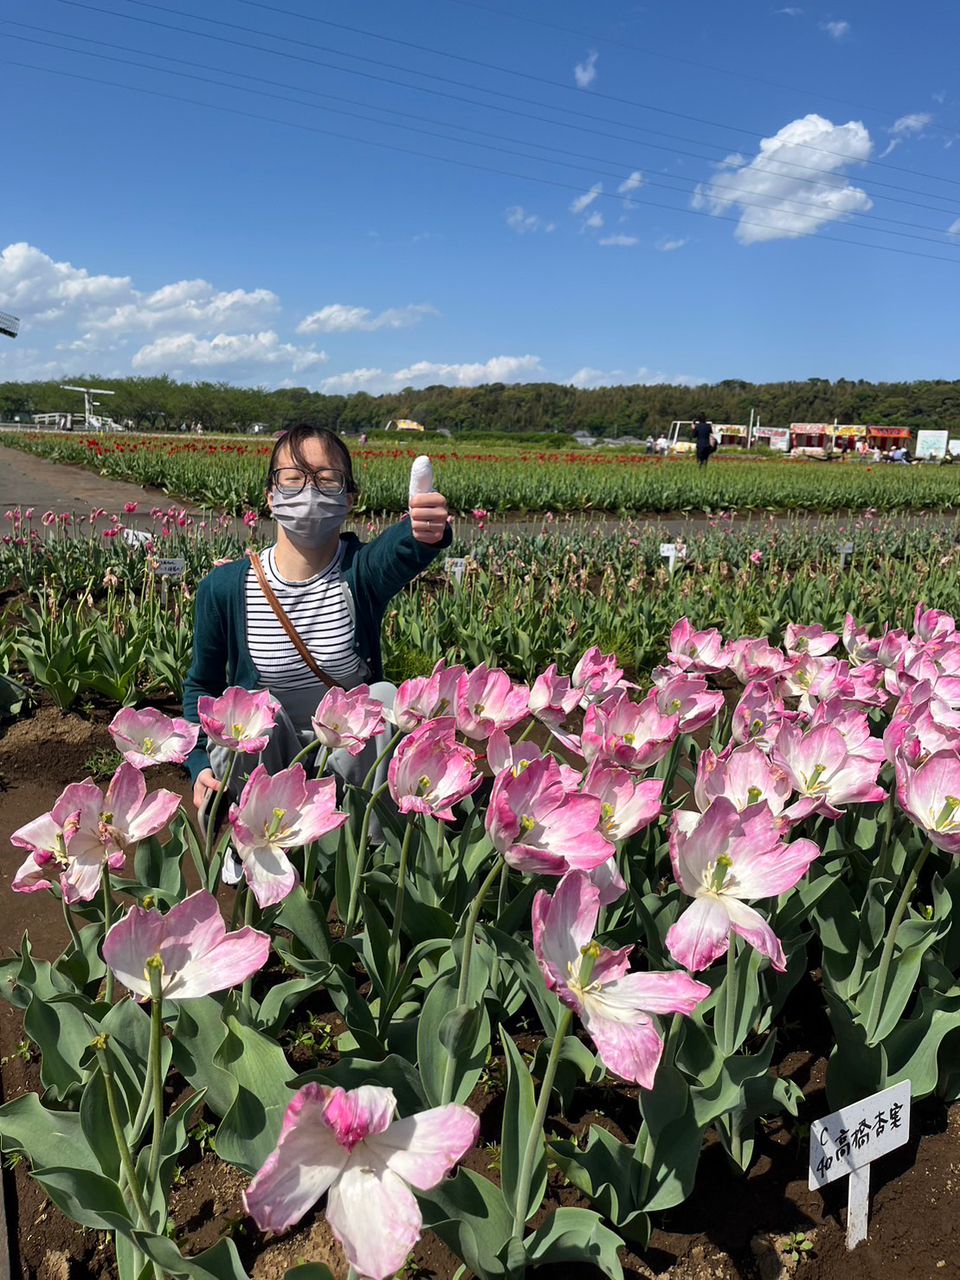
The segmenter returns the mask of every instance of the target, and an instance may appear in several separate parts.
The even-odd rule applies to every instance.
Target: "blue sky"
[[[22,317],[22,336],[0,348],[0,379],[137,373],[374,393],[416,384],[551,380],[584,384],[832,377],[879,379],[957,377],[960,244],[960,97],[954,69],[960,18],[953,0],[930,0],[921,10],[886,0],[650,4],[522,0],[356,0],[351,4],[271,0],[0,0],[4,199],[0,208],[0,307]]]

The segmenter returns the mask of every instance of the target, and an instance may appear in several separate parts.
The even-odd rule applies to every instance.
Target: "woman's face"
[[[326,442],[316,438],[309,438],[303,442],[301,451],[306,467],[294,460],[288,445],[283,445],[278,452],[274,468],[274,472],[281,472],[287,469],[313,473],[308,478],[308,483],[313,483],[317,480],[339,478],[346,479],[341,458]],[[274,475],[270,486],[267,490],[267,502],[271,512],[273,508],[273,485],[282,480],[282,476]],[[354,494],[346,494],[349,507],[353,506]]]

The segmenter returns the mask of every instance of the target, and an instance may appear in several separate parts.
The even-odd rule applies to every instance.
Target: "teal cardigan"
[[[193,657],[184,685],[183,707],[186,720],[199,724],[197,704],[200,696],[220,696],[228,686],[256,689],[260,681],[247,644],[245,587],[251,562],[245,557],[214,569],[200,584],[196,598]],[[355,620],[354,649],[368,669],[371,682],[383,679],[380,637],[382,620],[388,603],[398,592],[433,562],[442,549],[450,544],[452,534],[449,525],[440,544],[426,544],[414,540],[408,520],[390,527],[371,543],[362,543],[353,532],[340,535],[343,548],[342,576],[352,598]],[[197,745],[185,763],[193,780],[209,765],[205,735],[201,732]]]

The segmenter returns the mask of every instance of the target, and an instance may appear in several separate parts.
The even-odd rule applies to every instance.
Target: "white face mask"
[[[272,491],[272,515],[294,543],[302,547],[315,549],[324,545],[338,530],[348,515],[350,507],[348,494],[324,494],[312,484],[307,484],[301,492],[294,495],[286,494],[276,487]]]

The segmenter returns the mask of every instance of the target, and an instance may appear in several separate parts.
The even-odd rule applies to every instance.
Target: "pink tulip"
[[[496,777],[485,819],[486,829],[497,849],[511,866],[526,873],[561,876],[571,869],[590,870],[610,858],[615,849],[597,829],[602,815],[601,801],[592,795],[570,794],[565,790],[557,762],[551,756],[530,763],[516,772],[508,769]]]
[[[429,677],[414,677],[402,683],[397,692],[393,708],[386,712],[388,718],[404,733],[409,733],[427,721],[447,716],[456,716],[459,704],[460,690],[466,675],[465,668],[461,665],[449,667],[440,659]]]
[[[585,715],[581,741],[582,754],[589,763],[597,759],[602,763],[640,772],[666,756],[679,732],[680,718],[678,713],[665,714],[660,710],[655,693],[648,694],[641,703],[632,702],[624,690],[612,695],[600,704],[591,704]]]
[[[796,624],[788,624],[785,631],[784,648],[789,656],[809,655],[811,657],[821,657],[831,652],[840,640],[840,634],[826,631],[822,625],[801,626]]]
[[[524,685],[513,683],[507,673],[497,668],[489,669],[484,662],[461,681],[459,703],[456,713],[457,726],[460,732],[471,739],[483,741],[497,728],[506,730],[516,725],[527,716],[529,705],[529,689]]]
[[[886,799],[886,792],[876,784],[881,762],[851,754],[843,735],[831,725],[823,725],[805,732],[797,725],[784,725],[778,736],[772,755],[773,762],[784,770],[799,798],[785,813],[791,821],[798,821],[814,813],[836,819],[843,815],[841,805],[856,803],[879,803]]]
[[[251,529],[256,528],[259,518],[258,513],[253,510],[249,510],[243,514],[243,522],[246,527]]]
[[[289,895],[298,884],[298,876],[287,855],[288,851],[298,849],[343,826],[348,816],[336,809],[336,780],[331,777],[309,780],[301,763],[271,775],[261,763],[252,771],[242,791],[239,803],[231,806],[229,816],[236,848],[249,887],[261,908],[276,904]]]
[[[117,748],[129,763],[140,769],[159,763],[183,763],[196,745],[200,727],[180,717],[168,717],[155,708],[149,707],[139,711],[127,706],[115,715],[109,726],[109,731]]]
[[[849,684],[843,699],[848,705],[863,708],[875,707],[883,708],[891,701],[885,686],[884,670],[879,663],[871,662],[852,667],[847,677]]]
[[[546,670],[536,678],[530,691],[529,710],[534,717],[552,728],[560,728],[574,709],[580,705],[582,692],[572,686],[570,678],[558,675],[556,664],[550,664]]]
[[[917,639],[922,643],[941,640],[954,635],[957,629],[955,620],[952,615],[938,609],[926,609],[924,605],[918,604],[915,611],[914,628]]]
[[[316,737],[327,749],[346,749],[350,755],[357,756],[363,751],[368,741],[382,731],[384,724],[384,708],[382,703],[369,696],[369,685],[362,684],[348,691],[335,686],[329,688],[317,708],[310,722]]]
[[[755,680],[762,680],[779,675],[789,668],[790,663],[781,650],[772,646],[764,639],[742,638],[727,645],[728,665],[742,685],[746,685]]]
[[[390,762],[388,774],[389,792],[403,814],[417,813],[436,817],[446,821],[454,821],[453,806],[467,797],[481,784],[482,777],[476,770],[476,756],[471,748],[456,741],[456,722],[451,716],[426,722],[403,740]]]
[[[278,1144],[243,1195],[246,1209],[262,1231],[281,1232],[298,1222],[326,1192],[326,1219],[354,1271],[370,1280],[386,1280],[402,1268],[422,1233],[421,1211],[410,1188],[426,1192],[437,1186],[476,1142],[480,1121],[470,1109],[453,1103],[396,1120],[396,1099],[391,1089],[367,1084],[351,1091],[311,1082],[298,1091],[286,1111]]]
[[[774,969],[785,972],[786,960],[781,944],[764,917],[745,901],[779,896],[795,886],[821,851],[810,839],[783,843],[781,824],[765,804],[755,805],[741,814],[730,800],[720,796],[703,815],[675,810],[670,831],[670,850],[675,879],[686,894],[695,899],[666,934],[666,946],[675,961],[694,972],[705,969],[727,952],[732,931],[769,958]]]
[[[511,743],[505,732],[498,729],[491,736],[487,743],[486,757],[489,768],[495,776],[508,768],[518,773],[521,767],[535,760],[544,759],[544,751],[535,743],[529,740],[515,743]],[[558,761],[558,765],[565,792],[572,793],[579,793],[583,779],[581,773],[570,766]]]
[[[797,713],[787,711],[782,698],[776,690],[776,681],[752,681],[746,688],[732,715],[731,734],[733,741],[742,744],[753,742],[766,752],[770,751],[782,725],[797,720]]]
[[[593,647],[587,651],[575,666],[571,679],[572,686],[581,691],[581,698],[583,703],[601,700],[622,686],[623,670],[617,664],[616,655],[604,655],[599,648]]]
[[[694,793],[696,803],[701,812],[706,812],[718,797],[725,797],[741,812],[758,803],[764,802],[775,816],[780,816],[792,796],[792,787],[785,773],[770,761],[765,753],[754,742],[742,746],[729,748],[718,756],[709,748],[702,751],[698,764]]]
[[[266,747],[281,705],[267,690],[253,692],[234,686],[216,698],[205,696],[198,699],[198,714],[200,723],[210,742],[218,746],[248,754],[258,754]]]
[[[871,735],[869,719],[864,712],[845,705],[839,698],[819,703],[810,721],[810,728],[814,729],[829,724],[843,736],[849,754],[879,764],[886,758],[883,740]]]
[[[663,811],[662,799],[664,779],[647,779],[638,781],[634,775],[624,770],[605,767],[598,762],[593,762],[583,781],[584,793],[594,796],[601,801],[600,831],[611,841],[619,842],[646,828],[660,817]]]
[[[56,523],[56,516],[54,512],[50,510],[44,512],[41,518],[41,522],[46,528]]]
[[[960,854],[960,758],[955,751],[936,752],[916,768],[912,768],[902,753],[896,760],[897,795],[898,803],[916,825],[921,828],[934,846],[951,854]]]
[[[583,872],[572,871],[564,877],[553,896],[541,890],[535,898],[532,915],[534,952],[548,988],[580,1018],[607,1069],[647,1089],[652,1089],[664,1045],[653,1016],[679,1012],[689,1016],[710,993],[710,988],[685,974],[628,972],[632,945],[613,952],[592,940],[601,904],[598,890]]]
[[[48,887],[54,879],[58,879],[66,902],[90,901],[99,890],[104,863],[112,870],[119,870],[125,862],[125,849],[158,832],[168,824],[181,803],[179,795],[162,789],[147,797],[146,783],[140,770],[125,762],[117,769],[105,793],[90,779],[67,785],[51,811],[16,831],[10,841],[17,847],[30,850],[30,855],[16,873],[11,887],[17,892],[29,892]]]
[[[851,662],[856,665],[876,660],[880,645],[880,639],[871,637],[867,629],[859,626],[851,614],[846,613],[842,633],[842,641]]]
[[[714,720],[723,707],[724,693],[709,690],[705,679],[699,676],[681,675],[669,680],[659,687],[655,695],[657,706],[663,716],[679,716],[679,732],[692,734],[703,728]]]
[[[242,984],[267,963],[271,944],[269,935],[247,926],[229,934],[215,898],[204,890],[185,898],[165,914],[156,909],[146,910],[135,906],[109,930],[103,944],[103,959],[123,985],[141,1000],[151,997],[151,987],[147,967],[151,958],[161,957],[162,999],[177,1000],[195,999]]]
[[[884,733],[883,740],[887,762],[893,764],[901,751],[911,766],[916,767],[929,756],[941,751],[960,751],[960,710],[943,701],[928,683],[921,683],[906,693],[899,703]]]
[[[716,628],[696,632],[687,618],[682,618],[672,629],[670,640],[669,657],[672,664],[680,670],[702,675],[713,674],[725,669],[728,661],[721,634]]]

